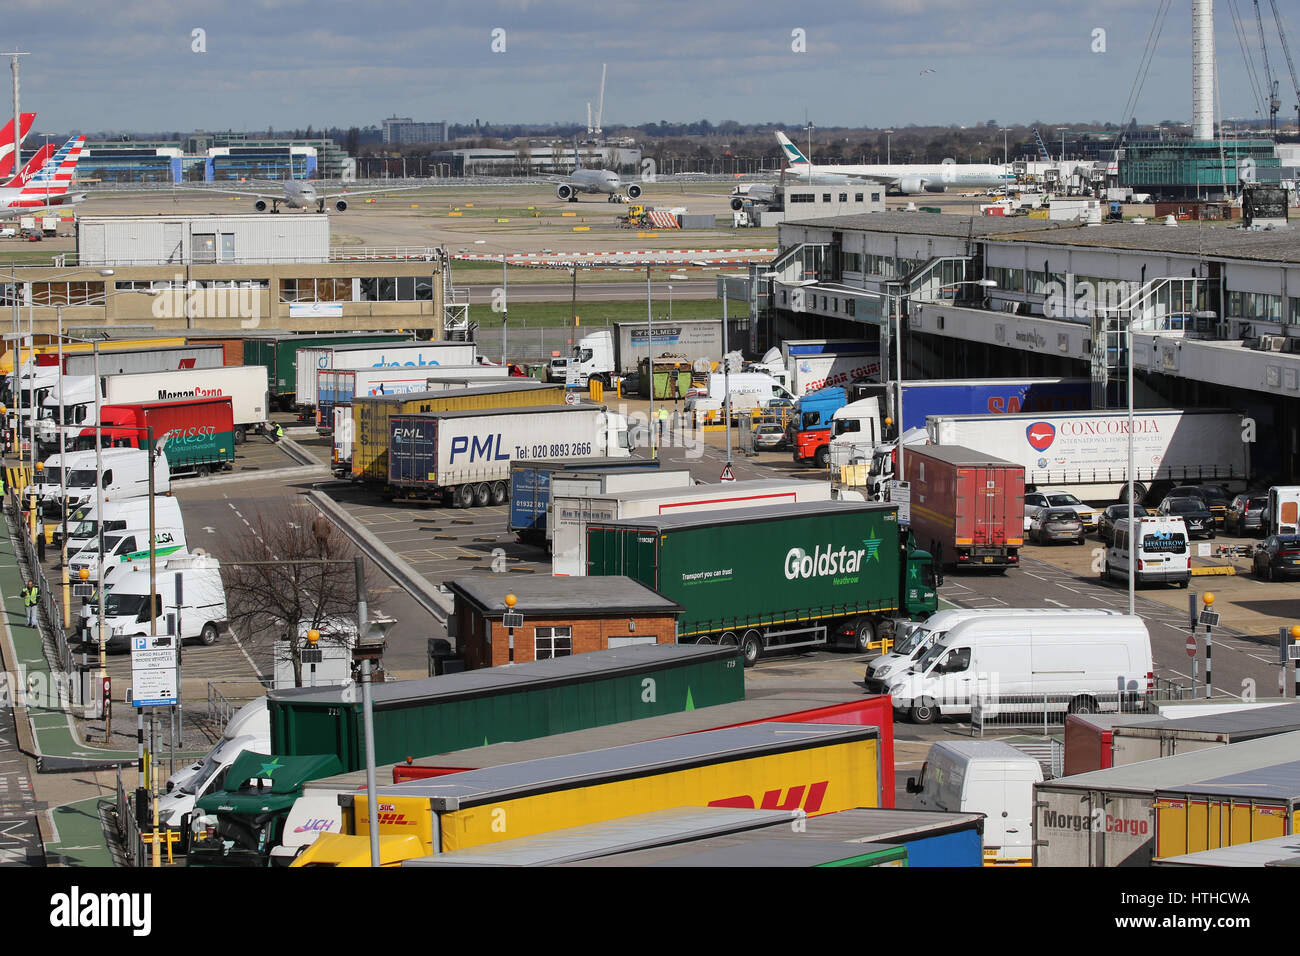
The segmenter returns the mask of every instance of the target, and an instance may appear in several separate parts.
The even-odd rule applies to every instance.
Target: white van
[[[227,606],[217,558],[206,555],[183,555],[169,559],[156,573],[157,588],[154,598],[159,620],[158,631],[163,633],[179,619],[180,637],[182,641],[196,638],[209,647],[227,627]],[[129,646],[129,637],[150,634],[149,593],[149,574],[137,572],[126,576],[105,594],[105,637],[109,648]],[[97,626],[97,603],[82,606],[80,622],[85,643],[92,642]],[[183,605],[176,604],[176,586],[180,579]]]
[[[986,864],[1026,864],[1032,857],[1032,829],[1034,785],[1043,781],[1042,768],[1037,760],[1005,743],[990,741],[940,741],[931,746],[919,778],[908,778],[907,793],[916,795],[917,809],[947,812],[975,812],[984,814],[983,846]]]
[[[145,449],[114,448],[101,450],[100,457],[102,468],[102,496],[105,501],[147,496],[150,491],[148,460],[151,454]],[[66,505],[71,511],[96,500],[97,463],[95,450],[52,456],[51,463],[57,458],[68,471],[63,481],[66,487]],[[162,494],[170,491],[170,469],[165,455],[157,454],[154,463],[154,494]],[[59,477],[55,475],[49,491],[43,500],[46,513],[59,513]]]
[[[222,738],[214,745],[205,757],[173,773],[166,782],[166,790],[168,794],[182,787],[186,787],[202,773],[209,762],[227,742],[241,737],[250,736],[257,737],[260,743],[249,748],[257,752],[269,752],[271,748],[269,710],[266,696],[248,702],[232,715],[224,729]]]
[[[138,530],[128,529],[103,535],[103,564],[106,570],[112,564],[131,564],[142,561],[148,562],[150,553],[149,532],[147,528]],[[155,563],[159,566],[170,559],[187,551],[187,546],[184,529],[160,527],[156,525],[153,538]],[[73,581],[80,580],[80,571],[85,570],[87,574],[86,580],[98,584],[100,573],[99,540],[92,539],[69,560],[69,570]]]
[[[103,505],[104,520],[103,529],[105,533],[126,530],[147,530],[149,526],[149,497],[105,501]],[[75,554],[99,534],[99,519],[94,500],[74,511],[68,518],[68,554]],[[169,495],[156,495],[154,501],[154,528],[168,527],[179,528],[183,526],[179,501]],[[62,524],[55,527],[53,539],[56,547],[61,544]]]
[[[894,710],[915,723],[930,723],[940,716],[969,716],[977,699],[985,715],[997,708],[1017,707],[1041,713],[1043,703],[1015,702],[1018,695],[1048,695],[1048,711],[1093,712],[1117,710],[1113,696],[1123,690],[1126,708],[1141,704],[1154,685],[1154,669],[1149,632],[1140,617],[1124,615],[1062,619],[1047,615],[972,620],[953,626],[912,668],[890,680],[885,692],[892,695]]]
[[[689,414],[700,412],[715,412],[723,410],[728,390],[731,398],[731,413],[733,420],[759,407],[765,406],[775,399],[781,399],[793,402],[794,396],[769,374],[754,372],[736,372],[725,375],[720,370],[709,373],[707,389],[695,387],[688,390],[685,396],[685,411]]]
[[[1191,574],[1189,536],[1183,519],[1165,516],[1137,517],[1137,563],[1134,569],[1135,584],[1144,584],[1156,582],[1176,584],[1184,588],[1188,587]],[[1103,581],[1110,579],[1126,581],[1129,573],[1130,545],[1129,522],[1127,518],[1115,522],[1113,543],[1107,550],[1101,576]]]
[[[1086,608],[1001,608],[979,609],[954,608],[938,611],[910,629],[890,653],[878,656],[868,663],[864,681],[868,692],[882,692],[892,678],[905,671],[919,661],[932,645],[943,638],[951,628],[967,620],[1006,617],[1034,616],[1045,619],[1050,618],[1072,619],[1081,617],[1118,616],[1120,611]]]
[[[1280,534],[1300,534],[1300,486],[1272,486],[1268,492],[1268,502],[1263,519],[1263,532],[1265,536]]]

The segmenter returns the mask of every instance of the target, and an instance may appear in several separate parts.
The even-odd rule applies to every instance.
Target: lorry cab
[[[601,331],[582,336],[574,347],[564,372],[566,384],[571,387],[585,387],[591,379],[596,379],[607,385],[614,370],[614,342],[612,333],[608,331]]]
[[[794,456],[797,462],[812,462],[815,467],[824,468],[830,464],[833,445],[848,449],[861,448],[861,458],[870,462],[876,444],[882,440],[879,399],[868,398],[846,404],[842,403],[832,411],[827,425],[803,429],[796,434]],[[811,421],[812,410],[824,415],[827,408],[836,401],[834,396],[829,396],[825,404],[805,412],[807,395],[800,400],[800,415]],[[826,390],[842,392],[844,389]],[[847,458],[841,463],[848,464]]]
[[[54,387],[43,401],[36,427],[36,435],[39,448],[60,451],[70,448],[74,443],[75,438],[87,421],[94,423],[94,376],[63,376],[62,395],[58,386]]]
[[[105,533],[103,540],[104,552],[102,562],[106,570],[111,565],[148,561],[150,552],[149,532],[147,527],[141,530],[126,529],[116,532]],[[153,550],[156,562],[163,562],[187,550],[184,528],[168,528],[155,526]],[[100,563],[98,539],[90,539],[85,546],[69,559],[69,569],[75,579],[83,569],[87,572],[89,581],[98,583]]]
[[[918,809],[943,812],[977,812],[985,815],[983,834],[985,865],[1029,865],[1032,855],[1032,830],[1034,785],[1043,781],[1042,767],[1036,759],[1000,741],[940,741],[931,746],[919,778],[909,778],[906,787],[908,793],[914,795]]]
[[[165,828],[181,831],[185,840],[188,836],[191,816],[198,800],[210,793],[224,790],[227,773],[234,762],[244,752],[270,750],[269,719],[267,719],[265,735],[253,733],[236,736],[224,736],[203,760],[184,771],[185,776],[176,783],[177,774],[168,780],[168,792],[158,798],[160,824]]]
[[[1137,532],[1130,535],[1128,518],[1119,519],[1115,524],[1113,542],[1107,550],[1101,575],[1102,579],[1127,580],[1131,560],[1136,560],[1134,575],[1136,583],[1172,583],[1184,588],[1188,587],[1191,577],[1189,535],[1183,518],[1158,516],[1136,518]]]
[[[190,784],[204,769],[208,760],[229,741],[242,737],[265,738],[266,743],[253,746],[247,749],[262,750],[269,749],[270,725],[267,698],[263,696],[250,701],[233,714],[225,725],[222,737],[203,758],[173,773],[166,781],[166,793],[171,793],[182,786]]]

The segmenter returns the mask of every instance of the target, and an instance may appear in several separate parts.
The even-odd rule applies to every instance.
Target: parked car
[[[1031,519],[1030,538],[1041,544],[1046,544],[1052,541],[1072,541],[1080,546],[1084,543],[1085,537],[1082,521],[1074,510],[1066,508],[1040,508]]]
[[[1200,497],[1176,497],[1170,496],[1163,501],[1156,512],[1162,516],[1182,518],[1191,537],[1203,536],[1213,539],[1216,535],[1214,516]]]
[[[1254,556],[1252,569],[1255,577],[1270,581],[1280,578],[1300,577],[1300,535],[1272,535],[1266,539]]]
[[[754,451],[761,451],[778,450],[786,446],[786,433],[784,427],[778,423],[760,423],[755,425],[752,434],[752,445]]]
[[[1232,501],[1228,508],[1224,526],[1226,531],[1233,534],[1243,536],[1248,534],[1261,535],[1264,531],[1263,515],[1267,507],[1268,497],[1248,494],[1239,494]]]
[[[1043,507],[1060,508],[1069,508],[1077,513],[1086,531],[1096,530],[1099,518],[1099,513],[1072,494],[1062,492],[1051,489],[1038,489],[1025,494],[1025,509],[1027,517],[1032,517],[1036,510]]]
[[[550,383],[565,383],[567,373],[568,359],[564,357],[557,357],[551,359],[547,367],[547,381]]]
[[[1103,511],[1098,521],[1098,533],[1103,543],[1109,546],[1114,543],[1114,533],[1115,523],[1120,520],[1126,520],[1129,516],[1128,504],[1124,503],[1107,506]],[[1133,504],[1133,518],[1149,517],[1150,513],[1144,506]]]
[[[1215,518],[1216,526],[1220,528],[1224,526],[1228,508],[1232,497],[1223,486],[1210,484],[1175,486],[1166,494],[1165,498],[1192,497],[1200,499]]]

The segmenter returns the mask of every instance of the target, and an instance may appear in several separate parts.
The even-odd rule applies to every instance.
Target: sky
[[[598,93],[602,63],[608,63],[603,127],[666,121],[813,122],[817,126],[892,127],[948,124],[1121,121],[1158,8],[1168,7],[1157,50],[1137,101],[1138,122],[1191,121],[1191,0],[808,0],[803,3],[724,0],[566,2],[562,0],[365,0],[347,3],[264,0],[218,4],[151,0],[122,0],[106,6],[55,0],[6,0],[3,47],[22,49],[21,107],[38,112],[37,132],[244,130],[374,126],[391,114],[427,121],[513,123],[583,122]],[[1216,21],[1222,118],[1255,118],[1257,111],[1230,7],[1241,13],[1257,69],[1262,72],[1252,6],[1245,0],[1217,0]],[[1283,118],[1295,118],[1295,96],[1265,3],[1270,59],[1282,82]],[[1282,2],[1291,45],[1300,51],[1300,20],[1292,0]]]

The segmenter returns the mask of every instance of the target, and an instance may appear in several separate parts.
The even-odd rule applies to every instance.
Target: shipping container
[[[1069,776],[1109,768],[1115,765],[1113,750],[1114,729],[1121,724],[1127,726],[1148,721],[1160,719],[1158,714],[1133,714],[1112,713],[1108,714],[1067,714],[1064,730],[1064,759],[1063,776]]]
[[[1155,793],[1155,858],[1168,857],[1295,834],[1295,816],[1300,804],[1300,761],[1293,761],[1163,789]]]
[[[186,343],[202,345],[219,345],[223,350],[223,366],[240,365],[244,364],[244,338],[240,336],[234,336],[227,332],[219,333],[204,333],[186,332]]]
[[[328,434],[334,427],[333,408],[340,406],[350,406],[354,395],[393,395],[470,386],[507,379],[509,370],[505,366],[469,365],[418,369],[396,368],[362,369],[320,369],[316,371],[317,425],[322,434]]]
[[[944,567],[1004,569],[1019,566],[1019,550],[1023,542],[1024,508],[1024,467],[960,446],[926,446],[915,446],[904,455],[906,478],[910,485],[910,527],[914,536]]]
[[[749,667],[767,650],[843,643],[862,653],[900,616],[917,617],[932,613],[937,606],[931,555],[909,548],[906,533],[899,533],[897,504],[828,501],[593,523],[588,524],[588,574],[627,574],[686,608],[678,624],[679,639],[739,645]]]
[[[809,818],[801,822],[797,833],[791,831],[790,821],[714,835],[686,837],[677,842],[659,841],[655,847],[618,851],[587,859],[582,865],[604,867],[677,866],[722,866],[743,865],[760,867],[818,865],[862,866],[901,861],[900,865],[927,867],[980,867],[984,865],[982,845],[983,814],[857,808]],[[461,858],[474,851],[488,856],[494,850],[507,848],[511,841],[454,854]],[[805,858],[799,846],[812,846],[811,855]],[[880,854],[879,847],[889,847],[891,852]]]
[[[219,345],[198,343],[175,346],[158,346],[129,350],[101,348],[98,353],[98,368],[100,376],[150,371],[162,371],[221,367],[224,363],[224,352]],[[72,377],[89,377],[95,374],[95,353],[72,353],[64,356],[64,375]]]
[[[660,515],[707,511],[717,511],[831,500],[830,483],[792,479],[761,479],[698,485],[678,489],[607,493],[603,495],[571,496],[553,495],[548,517],[548,533],[552,536],[553,574],[576,576],[588,574],[587,533],[589,525],[596,521],[619,521]]]
[[[326,345],[361,344],[409,341],[414,337],[408,333],[346,333],[319,334],[271,333],[245,338],[244,345],[243,365],[260,366],[265,370],[267,391],[279,407],[291,404],[296,394],[296,351],[301,348]]]
[[[101,406],[100,440],[103,447],[148,448],[150,433],[155,444],[166,438],[163,451],[173,477],[184,474],[202,475],[230,468],[234,460],[234,427],[232,401],[228,396],[175,401]],[[77,441],[78,449],[94,449],[97,429],[91,427],[82,429]]]
[[[1115,501],[1126,487],[1128,460],[1128,411],[1082,411],[1050,414],[958,415],[930,416],[926,426],[931,444],[958,445],[1024,465],[1026,486],[1047,487],[1074,494],[1085,501]],[[1133,428],[1136,500],[1143,499],[1155,481],[1185,483],[1209,481],[1241,488],[1250,476],[1249,444],[1242,441],[1242,415],[1232,411],[1203,409],[1188,410],[1142,409],[1136,415]]]
[[[299,348],[295,353],[296,405],[301,408],[314,408],[317,404],[317,372],[322,369],[349,370],[399,368],[411,371],[438,368],[442,366],[474,366],[477,358],[477,346],[472,342],[425,341],[405,341],[376,345],[371,344],[319,345]]]
[[[1300,732],[1296,732],[1067,777],[1056,778],[1034,786],[1034,866],[1105,867],[1150,865],[1155,853],[1155,792],[1223,776],[1253,771],[1300,759]]]
[[[602,405],[556,405],[539,407],[517,407],[433,412],[411,415],[393,415],[390,419],[388,494],[414,499],[434,499],[461,507],[505,504],[509,496],[510,462],[522,459],[566,457],[572,460],[596,460],[606,457],[630,456],[626,418]]]
[[[1171,717],[1116,726],[1113,733],[1114,766],[1117,766],[1279,734],[1300,731],[1300,702],[1226,713],[1179,718]]]
[[[521,740],[743,699],[743,674],[735,648],[640,645],[500,668],[450,674],[423,680],[387,682],[373,687],[376,762],[393,763],[412,755],[424,755],[476,746],[492,740]],[[274,690],[268,696],[273,752],[284,754],[337,753],[346,772],[363,767],[362,705],[351,688]]]
[[[762,724],[679,736],[591,752],[539,759],[381,787],[375,797],[385,809],[380,833],[421,831],[429,837],[429,852],[446,852],[679,806],[709,806],[801,810],[809,816],[878,805],[880,754],[875,728],[795,724]],[[368,840],[367,793],[340,797],[345,806],[345,832]],[[299,858],[299,865],[311,865],[312,849]]]
[[[117,405],[218,397],[230,397],[232,404],[234,443],[241,444],[251,430],[259,432],[268,420],[268,397],[257,366],[231,366],[209,369],[109,376],[105,379],[102,403]]]
[[[561,385],[550,385],[530,380],[509,380],[480,385],[471,388],[438,390],[395,395],[355,396],[350,410],[352,415],[350,473],[354,480],[385,484],[388,480],[389,419],[393,415],[456,410],[559,405],[565,402],[565,388]]]
[[[790,392],[797,397],[822,389],[865,380],[877,381],[880,374],[879,346],[875,343],[848,339],[821,339],[817,340],[784,340],[781,344],[781,364],[787,374],[787,386]]]
[[[609,476],[620,473],[637,476],[615,483],[623,490],[643,490],[653,487],[683,486],[691,482],[680,478],[681,472],[664,472],[665,477],[655,480],[660,466],[659,460],[628,457],[581,461],[515,461],[511,463],[510,490],[510,509],[508,517],[508,530],[517,533],[523,540],[539,544],[551,536],[548,518],[554,479],[558,473],[573,472],[584,476],[580,483],[584,487],[589,487],[594,483],[609,488]]]

